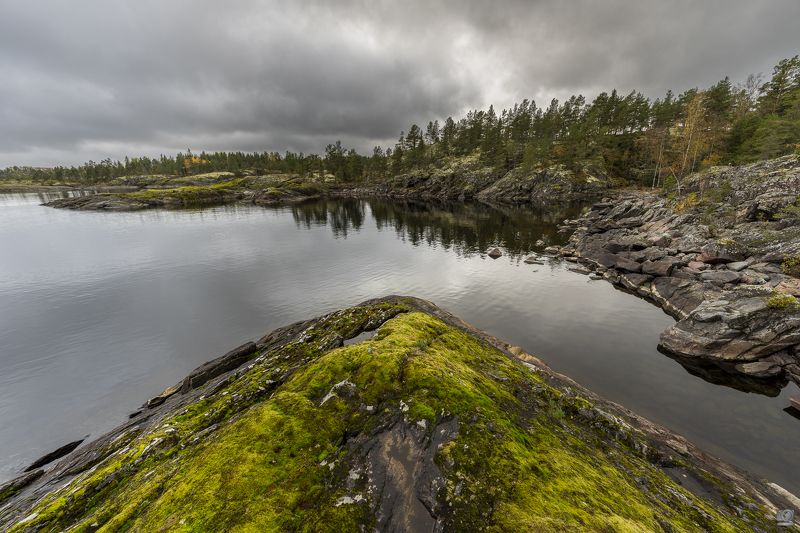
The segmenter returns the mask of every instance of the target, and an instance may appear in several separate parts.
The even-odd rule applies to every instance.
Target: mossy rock
[[[419,300],[394,298],[340,311],[310,322],[293,325],[262,339],[252,361],[198,390],[189,402],[170,397],[158,422],[143,422],[141,430],[109,442],[101,459],[26,508],[17,507],[17,522],[6,524],[11,531],[124,531],[369,531],[374,530],[525,531],[741,531],[775,529],[768,508],[749,491],[736,491],[727,480],[683,462],[680,467],[712,481],[720,499],[705,499],[674,482],[642,432],[596,406],[599,400],[558,382],[557,376],[513,358],[500,343]],[[372,338],[342,347],[341,340],[379,327]],[[0,513],[0,528],[10,515]]]

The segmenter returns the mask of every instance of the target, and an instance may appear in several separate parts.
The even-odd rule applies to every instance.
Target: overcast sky
[[[800,53],[800,0],[661,0],[421,1],[385,2],[373,0],[328,2],[215,0],[1,0],[0,9],[0,167],[18,164],[50,165],[186,150],[272,150],[319,151],[336,138],[365,152],[375,144],[390,145],[410,123],[459,115],[468,108],[508,105],[527,97],[545,106],[551,98],[581,93],[590,97],[615,87],[624,93],[637,88],[654,99],[670,87],[678,92],[694,86],[707,86],[727,75],[737,82],[751,73],[769,73],[776,60]]]

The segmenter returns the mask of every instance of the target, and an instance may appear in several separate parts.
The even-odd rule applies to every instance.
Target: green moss
[[[800,302],[798,302],[797,298],[791,295],[777,292],[773,292],[773,294],[768,298],[766,303],[768,308],[778,310],[800,310]]]
[[[243,179],[238,178],[219,183],[208,185],[192,185],[166,189],[146,189],[134,192],[117,194],[120,197],[143,201],[166,200],[178,201],[184,205],[191,205],[200,204],[219,197],[224,194],[232,191],[241,186]]]
[[[435,460],[444,478],[442,519],[449,530],[534,531],[658,531],[665,522],[679,531],[738,531],[750,529],[750,523],[688,493],[649,462],[635,434],[618,440],[622,426],[583,418],[595,409],[587,399],[561,393],[523,365],[476,338],[429,315],[408,310],[401,304],[385,304],[336,312],[302,333],[301,340],[259,355],[247,371],[230,379],[218,393],[204,398],[149,431],[129,437],[108,460],[38,503],[36,517],[14,529],[33,526],[52,531],[71,526],[77,531],[89,530],[96,522],[102,531],[354,531],[374,528],[373,494],[361,490],[362,501],[341,499],[359,489],[347,488],[348,471],[360,458],[358,447],[347,443],[346,435],[372,435],[400,422],[432,431],[437,423],[458,419],[458,435],[437,449]],[[331,336],[346,337],[382,323],[376,335],[368,341],[328,351]]]
[[[787,275],[800,278],[800,255],[794,255],[792,256],[786,257],[782,263],[782,271]]]

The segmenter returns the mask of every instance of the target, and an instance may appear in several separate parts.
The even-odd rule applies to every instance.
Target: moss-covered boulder
[[[417,299],[391,297],[282,328],[259,340],[248,359],[232,370],[218,360],[205,368],[207,380],[186,386],[102,438],[76,452],[0,504],[0,528],[16,531],[373,531],[726,531],[775,530],[774,512],[789,503],[773,490],[728,466],[707,459],[679,437],[621,410],[556,374],[534,358],[476,330],[430,304]],[[213,376],[208,368],[225,370]]]

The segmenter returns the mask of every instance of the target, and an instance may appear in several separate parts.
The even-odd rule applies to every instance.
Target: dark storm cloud
[[[737,81],[753,71],[767,71],[776,60],[800,51],[795,25],[800,18],[800,3],[795,0],[622,1],[612,0],[474,2],[306,2],[117,0],[51,1],[5,0],[0,8],[0,164],[47,164],[185,149],[297,150],[316,151],[337,138],[362,150],[392,141],[408,125],[494,103],[500,107],[529,96],[544,104],[550,99],[580,92],[590,96],[615,86],[624,92],[636,88],[655,98],[666,90],[709,85],[727,74]]]

